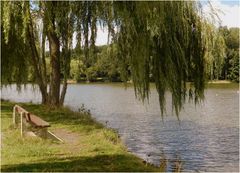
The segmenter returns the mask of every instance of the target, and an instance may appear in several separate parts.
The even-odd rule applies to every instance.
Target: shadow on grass
[[[47,160],[41,160],[37,163],[18,164],[6,165],[2,165],[1,170],[1,171],[5,172],[9,172],[18,171],[23,172],[44,171],[52,172],[55,171],[62,172],[66,171],[70,172],[83,171],[128,171],[126,172],[135,171],[154,171],[153,169],[141,163],[141,161],[134,159],[133,156],[129,155],[97,155],[99,156],[87,157],[76,157],[58,158],[54,158]],[[157,170],[158,172],[162,170]]]

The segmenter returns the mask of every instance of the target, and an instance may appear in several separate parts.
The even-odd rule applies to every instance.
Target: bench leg
[[[15,105],[13,108],[13,122],[14,128],[16,125],[16,120],[15,109]]]
[[[48,128],[44,128],[40,129],[39,133],[40,131],[40,136],[43,138],[47,138],[48,135],[46,134],[48,134],[47,129]]]
[[[20,115],[21,121],[20,125],[21,129],[21,136],[23,136],[23,113],[21,111]]]

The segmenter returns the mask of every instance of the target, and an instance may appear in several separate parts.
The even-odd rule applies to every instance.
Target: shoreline
[[[236,83],[238,82],[233,82],[229,80],[214,80],[210,81],[209,79],[208,84],[227,84]]]
[[[102,80],[90,81],[82,81],[78,82],[75,80],[70,79],[66,82],[69,84],[80,84],[85,83],[83,84],[87,83],[85,84],[94,83],[125,83],[121,81],[113,81],[105,80],[107,81]],[[212,84],[223,84],[238,83],[233,81],[227,80],[209,80],[205,83]],[[126,83],[130,84],[134,83],[132,81],[127,81]],[[155,82],[150,82],[153,83]],[[188,83],[190,83],[189,81]]]
[[[2,134],[2,154],[1,171],[5,172],[8,171],[60,171],[124,171],[164,171],[165,167],[165,163],[158,167],[154,166],[133,154],[128,151],[126,146],[122,142],[118,134],[115,130],[106,127],[98,122],[89,114],[83,109],[79,112],[75,112],[66,107],[56,109],[52,109],[43,105],[28,103],[17,103],[6,101],[1,99],[1,119],[2,125],[1,130]],[[14,129],[11,124],[12,122],[12,108],[14,104],[18,104],[30,112],[35,114],[51,124],[50,130],[64,130],[69,134],[74,134],[80,138],[75,141],[74,147],[71,141],[71,143],[60,144],[49,140],[35,139],[28,137],[21,138],[20,133],[20,129]],[[44,155],[37,156],[28,152],[28,148],[35,152],[39,151]],[[17,143],[13,143],[14,140],[21,141],[21,146]],[[77,157],[78,162],[69,162],[69,160],[76,160]],[[59,165],[59,162],[67,164],[66,165],[62,164]],[[67,151],[62,151],[64,147]],[[45,155],[44,152],[51,153]],[[43,160],[48,160],[46,164]],[[8,146],[9,142],[13,145]],[[38,163],[40,159],[42,163]]]

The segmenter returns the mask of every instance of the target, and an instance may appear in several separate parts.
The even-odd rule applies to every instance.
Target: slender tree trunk
[[[42,44],[41,48],[42,46],[41,59],[42,59],[41,64],[42,75],[44,88],[44,92],[42,94],[42,103],[44,104],[48,104],[49,102],[49,100],[47,90],[47,81],[48,83],[47,78],[46,64],[45,57],[45,42],[46,38],[45,29],[44,23],[43,26],[42,40]]]
[[[67,79],[68,75],[67,71],[68,73],[67,68],[67,64],[68,54],[67,47],[66,45],[63,47],[66,47],[62,49],[63,66],[64,70],[64,76],[63,85],[60,97],[60,105],[63,105],[65,97],[65,96],[67,89]]]
[[[67,89],[67,79],[69,78],[70,70],[71,57],[72,35],[72,29],[71,22],[73,17],[71,14],[70,16],[66,16],[66,21],[68,21],[64,24],[66,24],[65,31],[63,31],[61,36],[62,40],[62,47],[63,47],[61,55],[62,55],[61,57],[63,61],[63,68],[64,72],[63,74],[64,76],[63,85],[60,97],[60,105],[63,105]]]
[[[41,64],[39,64],[39,55],[36,47],[34,34],[32,21],[31,16],[29,19],[29,23],[27,28],[27,32],[29,39],[28,38],[30,47],[31,50],[33,66],[34,68],[37,80],[37,85],[38,83],[39,87],[42,97],[42,104],[47,104],[48,102],[47,84],[43,82],[43,74],[41,70]],[[30,16],[30,11],[27,7],[29,15]]]
[[[60,101],[59,103],[60,85],[60,47],[59,40],[55,32],[53,31],[48,31],[47,35],[48,35],[49,44],[50,52],[50,62],[51,66],[50,81],[50,91],[49,96],[50,104],[55,106],[59,106]]]
[[[67,81],[69,74],[70,66],[69,68],[70,62],[70,53],[69,55],[70,51],[69,53],[68,49],[66,42],[65,45],[62,51],[63,64],[64,70],[64,76],[63,85],[60,97],[60,105],[63,105],[65,97],[65,96],[67,89]],[[66,39],[67,44],[68,43],[68,39]]]
[[[43,80],[46,85],[47,83],[47,72],[46,67],[45,52],[45,46],[46,36],[44,28],[45,28],[43,23],[43,27],[42,40],[42,64],[43,76]]]
[[[65,97],[67,89],[67,80],[64,80],[63,86],[60,99],[60,105],[62,106],[64,102]]]

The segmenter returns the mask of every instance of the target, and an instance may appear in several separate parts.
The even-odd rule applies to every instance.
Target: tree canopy
[[[37,1],[6,1],[2,3],[1,25],[2,37],[2,50],[6,50],[2,55],[2,64],[4,67],[2,70],[2,80],[3,84],[8,84],[13,81],[19,84],[26,82],[26,77],[31,69],[36,79],[43,97],[43,103],[54,105],[64,104],[63,103],[67,88],[67,79],[70,73],[70,61],[72,49],[73,33],[77,34],[77,47],[80,52],[83,50],[86,66],[88,66],[89,54],[96,55],[96,49],[95,44],[97,29],[107,26],[112,45],[116,45],[116,55],[120,66],[119,70],[124,81],[127,81],[129,74],[134,84],[136,96],[143,100],[148,99],[150,90],[149,86],[150,82],[150,78],[153,78],[159,95],[159,99],[162,115],[165,110],[165,94],[168,89],[172,95],[172,103],[177,115],[182,107],[187,95],[192,98],[197,102],[203,98],[205,71],[205,65],[206,44],[209,38],[207,35],[201,12],[201,8],[197,2],[189,1],[166,1],[148,2],[126,1],[117,2],[117,1],[98,2],[94,1]],[[50,74],[48,79],[46,72],[45,44],[46,40],[49,42],[50,58]],[[188,89],[185,84],[190,81],[192,86]],[[63,80],[63,87],[60,93],[60,81]],[[49,83],[49,90],[47,86]]]

